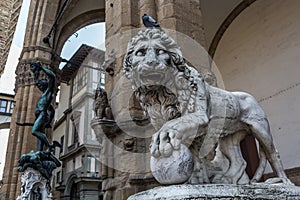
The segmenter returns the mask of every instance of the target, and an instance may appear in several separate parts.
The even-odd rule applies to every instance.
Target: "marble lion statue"
[[[187,65],[176,42],[161,29],[147,29],[141,31],[131,39],[128,45],[127,52],[124,59],[124,74],[131,82],[136,96],[157,132],[152,137],[152,143],[150,147],[151,155],[156,158],[169,157],[175,151],[179,150],[182,144],[188,147],[192,154],[194,163],[192,174],[187,182],[195,184],[206,183],[247,184],[257,182],[262,178],[267,160],[278,177],[268,183],[279,181],[285,184],[292,184],[285,174],[279,154],[274,145],[267,118],[263,110],[253,96],[243,92],[230,92],[211,86],[204,81],[202,75],[194,68]],[[259,144],[260,163],[251,181],[245,172],[246,163],[242,156],[240,148],[240,142],[248,134],[254,135]],[[220,173],[214,173],[204,166],[207,161],[213,163],[217,158],[218,153],[222,154],[227,160],[227,168]]]

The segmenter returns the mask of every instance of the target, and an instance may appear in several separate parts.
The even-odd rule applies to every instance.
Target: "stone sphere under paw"
[[[150,161],[150,165],[151,171],[153,175],[158,182],[162,184],[177,184],[186,182],[190,177],[193,171],[193,166],[194,166],[192,154],[188,148],[185,145],[181,144],[179,149],[178,150],[174,150],[172,153],[169,157],[165,157],[161,156],[157,158],[156,158],[152,156]]]

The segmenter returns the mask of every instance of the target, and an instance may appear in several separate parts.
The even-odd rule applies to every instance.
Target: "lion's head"
[[[185,62],[180,49],[176,42],[168,35],[164,31],[157,29],[147,29],[141,31],[129,42],[126,55],[124,61],[124,71],[125,75],[131,82],[137,97],[140,101],[143,107],[150,116],[150,118],[163,119],[164,122],[177,117],[181,115],[187,107],[191,98],[190,97],[195,90],[197,90],[197,84],[194,79],[195,69],[188,66]],[[197,72],[197,77],[201,76]]]
[[[95,96],[94,98],[97,102],[101,102],[102,104],[104,103],[108,103],[108,100],[107,93],[103,88],[99,87],[98,87],[95,92]]]
[[[163,31],[158,29],[148,29],[141,31],[129,42],[126,56],[124,62],[124,70],[126,77],[132,81],[134,88],[164,85],[162,86],[169,87],[172,81],[173,83],[174,76],[178,70],[183,71],[185,66],[184,60],[181,52],[179,47],[176,42]]]

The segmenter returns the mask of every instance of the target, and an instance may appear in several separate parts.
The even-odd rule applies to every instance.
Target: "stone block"
[[[176,13],[175,12],[174,5],[172,4],[167,4],[158,9],[158,13],[159,19],[164,19],[174,17]]]
[[[177,20],[174,18],[167,18],[169,19],[164,19],[160,21],[161,26],[167,29],[176,30],[176,24]]]
[[[156,2],[158,2],[157,8],[158,7],[171,3],[173,3],[174,5],[175,1],[175,0],[161,0]]]

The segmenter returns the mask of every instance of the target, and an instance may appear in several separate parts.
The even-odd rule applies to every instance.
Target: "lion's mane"
[[[152,105],[159,104],[162,106],[160,112],[162,113],[159,117],[163,118],[164,123],[172,119],[179,117],[184,113],[189,112],[195,112],[197,90],[199,82],[203,80],[202,77],[194,68],[190,67],[186,64],[179,46],[177,44],[172,38],[163,31],[158,29],[147,29],[141,31],[135,36],[132,39],[128,44],[127,53],[124,60],[124,73],[127,78],[132,81],[136,96],[145,111],[148,112]],[[136,88],[135,84],[137,77],[132,77],[133,66],[132,65],[132,59],[134,55],[135,46],[142,41],[148,41],[152,39],[159,39],[161,43],[167,50],[170,57],[170,65],[165,67],[170,67],[174,69],[172,76],[170,81],[172,85],[160,86],[154,90],[150,89],[146,86]],[[152,117],[150,113],[150,118]],[[155,117],[157,117],[158,113]]]

